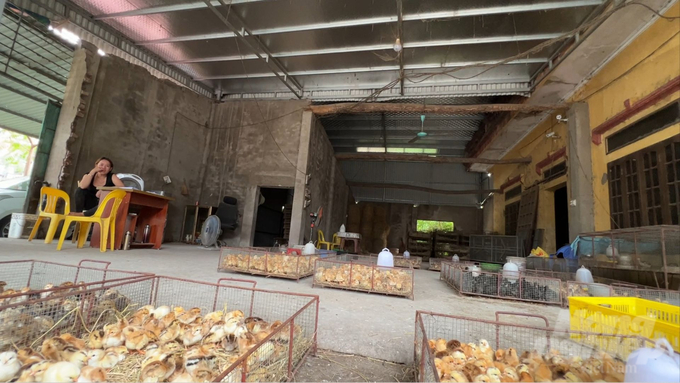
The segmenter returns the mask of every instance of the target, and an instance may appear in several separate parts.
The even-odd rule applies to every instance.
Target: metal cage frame
[[[297,280],[311,276],[314,272],[314,267],[313,263],[320,255],[300,255],[299,252],[292,252],[285,254],[280,253],[278,248],[256,248],[248,247],[244,248],[234,247],[222,247],[217,272],[236,272],[246,274]],[[295,271],[290,274],[285,274],[269,271],[270,261],[270,257],[289,257],[295,259]],[[263,269],[256,268],[252,261],[256,258],[260,258],[264,257]],[[244,267],[239,267],[240,257],[248,257]],[[231,264],[230,257],[237,257],[235,266]]]

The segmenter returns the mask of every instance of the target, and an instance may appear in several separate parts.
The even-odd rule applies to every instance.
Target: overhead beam
[[[40,124],[42,123],[42,121],[38,119],[19,113],[3,107],[0,107],[0,112],[8,113],[9,114]]]
[[[464,146],[450,144],[436,143],[426,143],[424,144],[419,142],[410,144],[406,143],[397,143],[393,142],[388,144],[388,150],[392,148],[407,148],[428,149],[451,150],[455,150],[464,153]],[[384,149],[383,144],[378,142],[381,140],[378,139],[374,140],[365,140],[370,141],[369,143],[356,141],[344,142],[330,142],[334,148],[351,148],[355,149],[359,147],[377,148]]]
[[[337,104],[319,105],[312,105],[308,108],[317,116],[325,116],[339,114],[380,113],[388,112],[397,113],[420,113],[443,114],[470,114],[485,113],[508,112],[518,112],[531,113],[549,111],[568,107],[564,104],[537,105],[519,104],[489,104],[467,105],[434,105],[399,103],[335,103]]]
[[[360,160],[369,161],[386,161],[409,162],[447,163],[470,164],[474,163],[485,164],[528,164],[532,161],[531,157],[526,157],[510,159],[495,159],[473,158],[452,157],[434,156],[419,154],[403,154],[381,153],[338,153],[335,156],[338,161]]]
[[[539,41],[552,39],[562,35],[559,33],[544,33],[540,34],[518,35],[505,35],[485,37],[461,38],[442,40],[421,41],[406,43],[402,41],[402,45],[404,49],[469,45],[496,43],[530,41]],[[346,53],[389,50],[393,50],[393,44],[373,44],[369,45],[364,45],[306,50],[272,53],[272,57],[281,58]],[[257,55],[236,55],[222,56],[202,57],[172,61],[168,62],[171,64],[181,64],[232,61],[248,60],[257,59]]]
[[[25,92],[6,85],[0,83],[0,88],[7,90],[16,94],[23,97],[36,102],[38,103],[45,104],[47,103],[47,99],[41,99]]]
[[[386,144],[388,140],[391,143],[409,140],[416,136],[417,131],[408,132],[399,134],[392,133],[386,138],[383,130],[379,136],[377,133],[381,131],[374,131],[373,135],[338,134],[333,135],[327,133],[329,140],[334,141],[347,141],[347,140],[360,142],[362,140],[381,140]],[[467,143],[470,139],[469,137],[460,137],[452,135],[437,135],[427,134],[429,135],[418,140],[419,143],[424,140],[447,141],[462,141]]]
[[[401,184],[368,183],[348,181],[347,186],[353,187],[376,188],[401,189],[418,191],[430,193],[449,195],[481,194],[494,193],[502,193],[500,189],[482,189],[460,190],[450,190],[436,189],[425,187],[411,185]]]
[[[403,9],[402,0],[397,0],[398,31],[398,36],[400,44],[404,43],[403,32]],[[404,49],[402,44],[402,48],[398,53],[400,71],[399,75],[400,85],[400,95],[404,97],[404,83],[405,79],[404,72]]]
[[[288,73],[292,76],[324,75],[333,74],[343,74],[347,73],[351,74],[358,73],[386,71],[400,71],[399,65],[391,65],[389,66],[361,67],[320,70],[294,71]],[[412,64],[403,66],[405,70],[417,70],[432,69],[453,68],[470,66],[478,66],[480,71],[489,66],[500,64],[499,62],[489,61],[476,61],[474,62],[457,62],[445,63],[423,64]],[[195,80],[222,80],[235,79],[258,78],[275,77],[274,73],[256,73],[254,74],[242,74],[200,77]],[[528,59],[518,59],[500,65],[533,64],[546,62],[548,58],[530,58]],[[526,80],[515,80],[512,81],[528,81]]]
[[[419,12],[403,15],[403,21],[420,21],[501,14],[507,14],[527,12],[538,12],[559,9],[595,6],[601,5],[605,0],[565,0],[543,3],[504,5],[492,7],[479,7],[455,10],[432,12]],[[392,16],[381,16],[347,20],[293,25],[280,27],[256,29],[251,32],[255,35],[273,34],[347,27],[393,23],[398,22],[398,15]],[[218,0],[211,0],[202,2],[144,8],[136,10],[95,16],[96,20],[147,15],[170,12],[183,11],[207,8],[209,3],[216,7],[220,4]],[[230,38],[236,37],[234,33],[215,33],[209,34],[177,36],[173,38],[143,41],[139,44],[154,44],[213,39]],[[238,4],[236,0],[231,4]],[[239,1],[241,3],[250,1]]]
[[[284,66],[275,58],[271,57],[271,53],[266,45],[257,37],[252,34],[243,21],[236,13],[228,13],[226,17],[213,5],[211,4],[211,0],[204,0],[205,3],[227,28],[231,30],[243,44],[249,47],[257,57],[269,67],[273,75],[277,77],[297,98],[301,99],[303,95],[302,87],[296,79],[288,73]],[[227,19],[230,14],[238,20],[242,27],[240,31]],[[228,6],[223,0],[217,0],[223,6]]]

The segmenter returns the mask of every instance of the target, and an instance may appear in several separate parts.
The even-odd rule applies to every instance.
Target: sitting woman
[[[98,206],[100,193],[97,189],[99,187],[124,187],[123,183],[112,171],[113,167],[113,163],[108,157],[101,157],[95,162],[95,166],[90,172],[85,174],[79,182],[79,186],[75,194],[75,211],[74,215],[78,215],[82,214],[86,216],[91,216],[95,213]]]

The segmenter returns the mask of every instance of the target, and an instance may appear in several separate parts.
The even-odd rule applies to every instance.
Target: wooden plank
[[[420,154],[405,154],[383,153],[338,153],[335,158],[339,161],[355,160],[376,161],[391,161],[414,162],[443,163],[475,164],[528,164],[532,162],[532,157],[524,157],[512,159],[496,159],[474,158],[435,156]]]
[[[538,195],[539,190],[538,186],[534,186],[523,193],[520,201],[520,205],[518,217],[517,231],[517,235],[523,243],[523,250],[526,254],[530,251],[533,243],[533,234],[535,226],[538,203]]]
[[[380,113],[386,112],[397,113],[414,113],[445,114],[467,114],[484,113],[507,112],[541,112],[567,108],[566,104],[531,105],[525,104],[488,104],[466,105],[437,105],[394,103],[373,103],[360,102],[356,103],[341,103],[322,105],[310,105],[309,108],[316,116],[323,116],[341,114]]]

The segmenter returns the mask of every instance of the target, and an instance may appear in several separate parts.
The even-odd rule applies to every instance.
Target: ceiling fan
[[[421,115],[420,117],[421,121],[421,131],[419,132],[417,132],[416,136],[409,141],[408,140],[409,145],[411,143],[413,143],[418,140],[427,136],[429,134],[428,133],[424,131],[424,125],[425,115]]]

